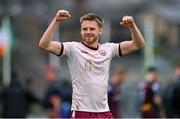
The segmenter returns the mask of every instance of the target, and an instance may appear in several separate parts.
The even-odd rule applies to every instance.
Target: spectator
[[[177,64],[175,67],[175,77],[176,81],[174,87],[173,93],[172,96],[172,102],[171,100],[172,103],[173,113],[174,111],[175,117],[180,118],[180,64]]]
[[[0,98],[2,102],[3,108],[2,117],[5,118],[25,118],[29,112],[29,108],[32,103],[35,102],[39,102],[39,100],[27,89],[22,87],[18,80],[16,73],[12,73],[12,79],[10,85],[8,86],[3,87],[2,92],[1,90]]]
[[[169,80],[162,91],[163,91],[162,94],[162,99],[165,110],[165,116],[168,118],[174,118],[175,116],[172,105],[172,99],[174,88],[175,82],[174,78],[170,80]]]
[[[159,92],[160,94],[160,88],[158,78],[158,72],[156,68],[154,67],[150,67],[147,72],[145,79],[141,83],[140,81],[139,88],[139,96],[141,117],[144,118],[158,118],[163,117],[164,113],[162,107],[161,98]]]
[[[121,96],[121,86],[126,79],[126,70],[122,68],[120,68],[116,70],[113,75],[112,78],[111,82],[108,88],[108,96],[109,106],[114,118],[120,118],[121,116],[120,110]]]
[[[57,76],[57,72],[55,68],[49,65],[46,68],[46,79],[48,83],[47,89],[45,93],[44,102],[44,106],[47,111],[49,119],[50,118],[66,118],[70,117],[70,106],[71,96],[69,97],[70,90],[71,90],[67,82],[61,82],[59,81]]]

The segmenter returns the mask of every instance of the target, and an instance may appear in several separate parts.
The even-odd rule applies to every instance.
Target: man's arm
[[[59,10],[56,15],[55,17],[45,32],[41,38],[39,43],[39,47],[47,51],[56,55],[59,55],[61,51],[62,46],[60,42],[56,41],[53,41],[53,36],[57,28],[61,21],[66,20],[70,17],[70,15],[68,11],[64,10]]]
[[[136,50],[144,47],[145,43],[144,39],[141,33],[135,23],[133,18],[130,16],[125,16],[124,18],[123,16],[122,22],[120,24],[126,27],[128,27],[131,33],[132,40],[130,41],[125,41],[121,43],[120,44],[122,55],[124,55]]]

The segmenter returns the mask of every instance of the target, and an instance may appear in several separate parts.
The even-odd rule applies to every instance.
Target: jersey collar
[[[82,44],[90,49],[94,50],[98,50],[99,46],[99,43],[97,47],[97,48],[86,45],[83,41]]]

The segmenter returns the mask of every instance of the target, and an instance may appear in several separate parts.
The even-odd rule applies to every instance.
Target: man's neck
[[[98,42],[90,43],[86,43],[88,42],[83,41],[84,44],[89,47],[97,49],[98,47]]]

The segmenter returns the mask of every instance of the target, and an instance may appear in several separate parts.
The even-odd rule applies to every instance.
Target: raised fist
[[[59,10],[56,15],[56,21],[62,21],[66,20],[71,17],[71,14],[70,16],[69,11],[63,10]]]
[[[122,22],[121,20],[120,25],[127,27],[129,27],[133,25],[134,24],[134,20],[132,16],[125,16],[122,18]]]

